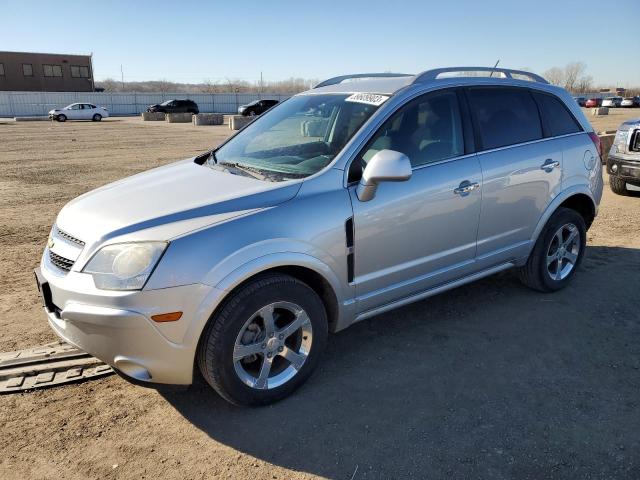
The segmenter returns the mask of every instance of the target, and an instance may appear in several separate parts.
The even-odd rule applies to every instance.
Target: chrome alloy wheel
[[[310,352],[313,340],[312,324],[308,315],[300,306],[289,302],[275,302],[263,307],[252,315],[240,330],[234,345],[233,357],[235,372],[243,383],[252,388],[259,389],[273,389],[285,384],[295,376],[305,363]]]
[[[546,260],[548,273],[553,280],[560,281],[567,277],[575,267],[580,252],[581,244],[580,233],[577,227],[571,222],[560,227],[554,235],[548,248]]]

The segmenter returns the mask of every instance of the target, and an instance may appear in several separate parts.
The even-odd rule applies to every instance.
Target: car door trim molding
[[[357,315],[353,323],[355,323],[386,312],[408,304],[413,303],[449,290],[494,274],[507,269],[514,267],[514,262],[507,262],[502,264],[471,274],[461,278],[415,294],[407,296],[387,304],[385,304],[363,312]]]

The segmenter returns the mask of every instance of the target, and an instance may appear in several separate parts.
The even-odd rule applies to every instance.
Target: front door
[[[400,151],[408,156],[413,166],[412,178],[405,182],[380,184],[375,197],[366,203],[357,198],[355,184],[349,187],[354,213],[354,277],[359,313],[421,292],[463,276],[473,271],[476,248],[476,239],[480,212],[482,177],[479,163],[475,154],[465,154],[462,122],[456,91],[449,90],[430,93],[409,102],[389,118],[354,161],[364,164],[378,151],[385,149]]]
[[[83,118],[82,115],[82,105],[80,104],[74,104],[69,107],[69,109],[65,114],[69,120],[78,120]]]

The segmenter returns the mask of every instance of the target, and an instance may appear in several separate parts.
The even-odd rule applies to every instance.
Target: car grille
[[[52,264],[53,264],[60,269],[66,271],[66,272],[70,271],[74,263],[74,261],[61,256],[56,254],[49,250],[49,258]]]
[[[59,236],[83,248],[85,244],[86,243],[82,241],[65,232],[61,230],[56,226],[56,231]]]
[[[51,243],[48,249],[48,257],[49,263],[65,273],[70,271],[79,255],[85,246],[85,242],[62,230],[55,225],[51,235]]]

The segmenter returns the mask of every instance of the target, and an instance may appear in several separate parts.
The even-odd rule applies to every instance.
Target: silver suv
[[[329,334],[370,317],[515,266],[524,283],[544,293],[561,289],[571,280],[585,252],[586,231],[594,219],[603,189],[598,138],[571,95],[536,75],[515,70],[465,67],[433,70],[418,74],[362,74],[331,78],[273,108],[211,152],[127,178],[78,197],[60,211],[36,274],[50,325],[61,338],[98,357],[137,382],[191,384],[196,364],[206,381],[229,402],[248,405],[265,404],[281,399],[300,386],[317,366]]]

